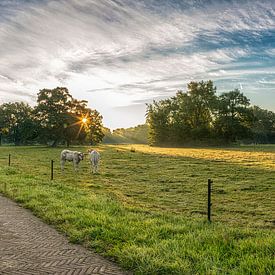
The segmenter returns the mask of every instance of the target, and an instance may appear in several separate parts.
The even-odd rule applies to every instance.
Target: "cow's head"
[[[84,153],[79,152],[78,157],[79,155],[79,160],[84,160]]]

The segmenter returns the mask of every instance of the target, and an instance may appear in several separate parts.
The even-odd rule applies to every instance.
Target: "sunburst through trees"
[[[55,146],[60,143],[65,143],[69,145],[72,143],[83,144],[87,143],[92,144],[100,142],[104,135],[102,131],[102,116],[97,111],[87,107],[87,101],[74,99],[70,94],[67,88],[63,87],[58,87],[54,89],[43,89],[39,91],[37,101],[38,105],[34,107],[17,104],[15,108],[11,102],[0,106],[0,112],[1,116],[0,123],[0,138],[7,139],[8,142],[13,142],[16,144],[23,144],[31,142],[46,143]],[[20,113],[17,106],[22,106]],[[28,128],[31,121],[31,132]],[[21,137],[19,140],[17,136]]]

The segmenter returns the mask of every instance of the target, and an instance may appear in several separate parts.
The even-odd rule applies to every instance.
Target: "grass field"
[[[230,148],[226,149],[156,148],[140,145],[124,145],[112,146],[98,146],[102,159],[100,173],[96,175],[91,175],[87,159],[82,163],[79,173],[74,175],[71,163],[66,165],[65,175],[61,175],[59,167],[59,155],[62,148],[28,147],[0,147],[0,191],[21,203],[47,222],[66,234],[72,242],[82,243],[100,253],[113,259],[123,267],[132,270],[137,274],[274,274],[275,220],[275,146]],[[207,193],[207,178],[214,180],[212,199],[213,223],[209,224],[206,219]],[[55,160],[55,171],[54,180],[50,181],[50,159]],[[7,167],[7,156],[11,153],[11,167]],[[76,148],[83,151],[88,148]]]

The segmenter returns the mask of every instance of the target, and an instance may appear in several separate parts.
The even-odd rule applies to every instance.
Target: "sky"
[[[36,96],[40,89],[65,86],[75,98],[88,100],[89,107],[96,109],[103,115],[103,124],[111,129],[134,126],[145,122],[146,103],[173,96],[179,90],[185,91],[187,82],[213,79],[218,94],[238,88],[251,100],[251,104],[270,110],[275,111],[275,1],[271,0],[252,1],[176,0],[21,0],[0,0],[0,104],[4,102],[24,101],[32,105],[36,105]]]

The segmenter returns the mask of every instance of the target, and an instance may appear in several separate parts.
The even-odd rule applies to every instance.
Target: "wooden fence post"
[[[8,166],[12,165],[11,164],[11,154],[9,154],[8,157]]]
[[[51,180],[53,180],[53,168],[54,164],[53,166],[54,162],[55,161],[51,160]]]
[[[211,205],[212,207],[211,198],[211,184],[214,182],[210,179],[208,179],[208,209],[207,213],[208,217],[208,221],[211,222]]]

